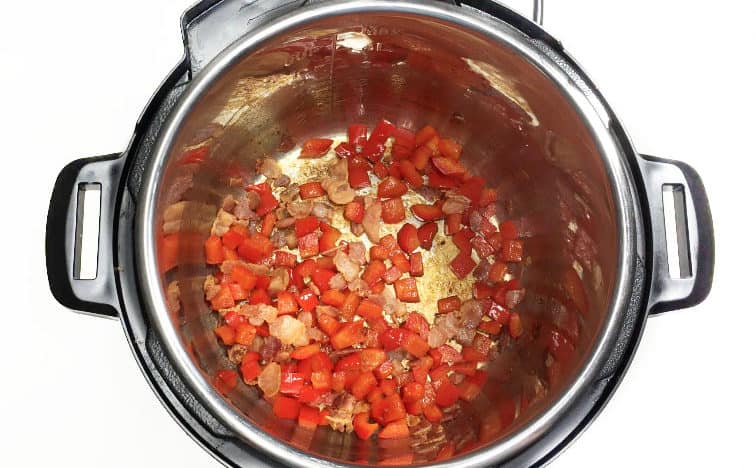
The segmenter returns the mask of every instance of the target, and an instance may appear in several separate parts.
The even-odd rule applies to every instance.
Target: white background
[[[43,255],[44,227],[50,192],[58,171],[72,159],[120,151],[126,147],[135,121],[154,90],[182,54],[178,19],[191,0],[3,2],[0,32],[0,201],[7,224],[0,232],[3,259],[2,282],[4,326],[0,334],[0,466],[152,466],[213,467],[216,463],[175,424],[149,389],[131,355],[119,323],[75,314],[58,305],[48,292]],[[754,403],[754,315],[754,175],[755,95],[756,3],[749,1],[666,1],[546,0],[546,26],[585,67],[625,123],[640,152],[684,160],[699,170],[708,188],[717,233],[717,266],[713,292],[703,305],[650,320],[634,362],[623,384],[600,417],[552,466],[562,468],[592,466],[752,466]],[[527,0],[511,1],[516,7],[527,9]]]

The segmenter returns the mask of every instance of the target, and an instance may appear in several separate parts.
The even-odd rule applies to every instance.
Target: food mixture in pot
[[[296,162],[318,167],[319,172],[287,174],[273,157],[258,161],[255,180],[248,185],[243,196],[226,197],[205,243],[205,262],[216,270],[203,283],[207,302],[220,321],[215,333],[234,367],[216,372],[213,385],[224,395],[240,384],[257,388],[278,418],[295,420],[304,428],[331,427],[334,431],[353,432],[360,438],[404,438],[421,431],[443,435],[443,424],[453,419],[463,406],[475,404],[498,356],[539,337],[543,375],[530,375],[528,390],[501,402],[496,417],[480,426],[493,437],[509,425],[535,400],[543,397],[575,352],[577,323],[569,334],[554,327],[527,334],[525,320],[516,310],[526,294],[515,276],[523,259],[523,244],[515,221],[497,218],[497,193],[465,168],[463,147],[428,126],[415,133],[383,120],[371,132],[363,124],[350,125],[344,142],[319,137],[303,143]],[[204,161],[208,149],[201,147],[186,152],[182,159],[187,165]],[[461,448],[448,441],[439,448],[435,459],[445,459]]]

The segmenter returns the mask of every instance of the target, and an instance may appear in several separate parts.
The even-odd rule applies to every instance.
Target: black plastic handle
[[[113,238],[115,203],[125,159],[120,153],[106,156],[83,159],[72,162],[61,171],[55,183],[48,213],[46,232],[46,259],[48,279],[52,294],[63,306],[93,315],[117,318],[119,314],[118,298],[116,288],[113,255]],[[75,273],[77,225],[77,208],[80,188],[90,184],[100,184],[100,204],[96,279],[77,279]]]
[[[647,193],[651,225],[653,254],[652,276],[648,307],[651,315],[677,309],[692,307],[704,301],[711,290],[715,263],[715,245],[713,224],[707,195],[701,179],[697,172],[686,163],[642,155],[639,161]],[[663,194],[665,190],[671,192],[674,203],[675,222],[681,273],[679,278],[670,276]]]

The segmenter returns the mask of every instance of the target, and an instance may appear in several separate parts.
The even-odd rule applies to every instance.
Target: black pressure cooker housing
[[[237,8],[230,17],[215,16],[214,23],[203,22],[207,12],[237,3],[229,0],[203,0],[184,14],[182,21],[186,54],[155,93],[137,123],[130,145],[124,153],[75,161],[63,169],[55,185],[48,215],[46,248],[48,275],[52,292],[60,303],[70,308],[120,320],[143,373],[163,404],[186,432],[222,463],[239,466],[279,466],[275,461],[251,450],[203,406],[176,371],[155,331],[146,316],[135,267],[135,216],[145,168],[164,124],[191,81],[200,63],[229,44],[219,33],[217,43],[208,32],[234,22],[242,32],[269,21],[308,2],[258,1],[254,9],[256,16],[239,16]],[[648,316],[662,311],[695,305],[703,300],[710,290],[714,264],[711,219],[702,184],[693,170],[681,163],[637,156],[628,160],[637,187],[643,218],[636,220],[640,238],[655,240],[639,246],[631,298],[614,352],[605,367],[604,378],[595,384],[591,393],[583,395],[563,423],[570,427],[556,428],[530,449],[507,461],[510,466],[528,466],[546,464],[578,436],[602,409],[623,377],[634,353]],[[654,239],[650,209],[645,183],[653,179],[654,162],[677,165],[685,175],[692,203],[697,207],[698,240],[691,248],[698,256],[695,286],[687,297],[670,302],[649,304],[654,272],[666,264],[666,255],[651,248],[665,239]],[[68,214],[76,212],[78,184],[95,181],[102,183],[100,247],[98,255],[99,272],[96,280],[76,281],[71,270],[74,254],[72,241],[76,221]],[[557,41],[536,24],[494,1],[486,0],[467,0],[456,4],[461,8],[474,8],[508,23],[527,35],[548,45],[564,67],[577,74],[608,112],[614,136],[626,154],[636,154],[623,128],[597,89]],[[202,43],[192,40],[191,32],[197,25],[205,29]]]

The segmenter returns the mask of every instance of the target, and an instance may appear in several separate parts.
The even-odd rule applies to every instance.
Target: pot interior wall
[[[255,161],[264,156],[286,158],[280,147],[303,142],[307,137],[343,135],[348,124],[359,121],[372,126],[382,117],[414,131],[429,123],[464,145],[463,158],[473,174],[482,176],[498,192],[497,219],[516,221],[524,238],[525,262],[509,266],[526,290],[525,300],[516,308],[523,318],[526,332],[520,339],[502,338],[500,356],[489,365],[490,377],[479,398],[461,407],[459,417],[405,441],[366,441],[322,427],[313,432],[297,428],[295,422],[276,419],[254,389],[241,383],[227,398],[248,420],[292,445],[320,457],[349,462],[376,462],[396,459],[416,463],[432,461],[440,445],[452,440],[459,454],[476,449],[513,434],[557,398],[582,366],[602,325],[614,290],[617,250],[615,207],[600,154],[582,119],[551,80],[511,48],[453,24],[410,14],[367,13],[322,19],[269,40],[232,66],[197,103],[180,130],[161,183],[158,212],[180,200],[189,202],[180,219],[178,266],[165,273],[165,286],[177,280],[181,307],[174,314],[176,330],[210,381],[217,370],[232,367],[212,331],[218,320],[203,298],[203,280],[212,271],[205,266],[203,243],[224,197],[242,193],[244,186],[254,180]],[[554,362],[547,350],[554,329],[574,342],[578,351],[568,362]],[[209,157],[197,165],[181,162],[186,149],[198,145],[210,147]],[[520,414],[513,425],[501,424],[502,408],[512,403]],[[319,176],[293,163],[295,181]],[[154,224],[160,240],[164,235],[162,218]],[[433,308],[435,300],[420,306]],[[454,287],[448,280],[439,287]],[[162,259],[167,254],[156,246]]]

